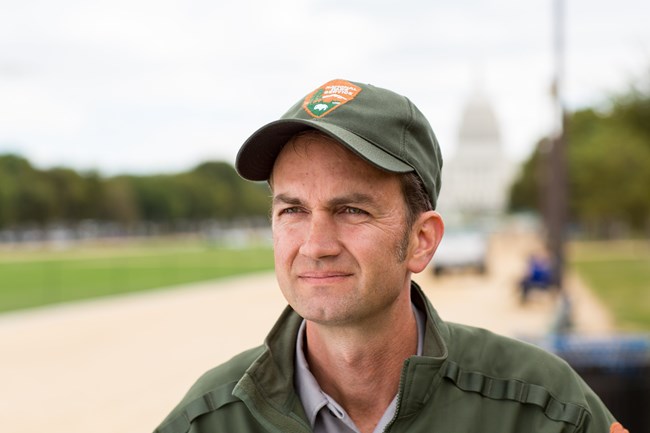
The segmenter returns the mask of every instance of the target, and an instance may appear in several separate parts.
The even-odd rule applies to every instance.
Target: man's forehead
[[[334,168],[344,165],[343,164],[355,166],[356,170],[374,174],[374,176],[383,177],[393,174],[380,169],[355,153],[334,139],[318,131],[311,130],[296,135],[287,142],[278,155],[274,163],[269,180],[271,184],[279,165],[284,166],[283,161],[288,159],[290,162],[290,170],[293,172],[301,168],[310,168],[317,164],[324,165],[326,161],[330,164],[334,162]]]
[[[370,193],[366,192],[360,192],[352,191],[354,192],[349,192],[338,195],[335,194],[328,198],[327,203],[332,206],[351,204],[374,204],[378,199]],[[273,204],[303,204],[304,200],[300,194],[295,194],[291,192],[279,192],[272,197]]]

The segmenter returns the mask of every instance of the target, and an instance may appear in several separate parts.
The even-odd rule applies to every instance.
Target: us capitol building
[[[447,221],[451,219],[461,223],[472,223],[483,220],[490,220],[503,215],[506,209],[509,190],[515,171],[514,163],[509,160],[502,147],[501,137],[496,116],[490,102],[482,91],[476,91],[468,100],[462,112],[455,153],[450,158],[445,158],[442,171],[442,189],[438,208]]]

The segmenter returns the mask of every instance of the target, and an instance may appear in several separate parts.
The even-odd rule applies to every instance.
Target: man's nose
[[[325,257],[339,255],[341,248],[338,238],[338,234],[335,222],[332,215],[317,213],[313,213],[308,227],[308,231],[300,248],[300,253],[305,256],[315,259],[321,259]]]

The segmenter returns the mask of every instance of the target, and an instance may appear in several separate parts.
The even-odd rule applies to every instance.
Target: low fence
[[[631,432],[650,432],[650,337],[643,335],[616,335],[604,337],[588,337],[569,334],[552,335],[537,344],[565,359],[581,376],[600,397],[619,421]]]

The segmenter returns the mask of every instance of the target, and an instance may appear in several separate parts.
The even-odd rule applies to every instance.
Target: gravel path
[[[15,433],[54,432],[77,433],[139,433],[152,431],[200,374],[244,349],[259,344],[285,305],[272,273],[204,283],[181,288],[77,303],[0,315],[0,430]],[[519,304],[515,287],[524,266],[523,258],[535,245],[531,237],[507,235],[499,237],[492,245],[490,271],[487,277],[462,274],[434,277],[426,272],[416,277],[444,319],[476,325],[515,337],[540,336],[549,330],[555,317],[556,301],[550,294],[536,293],[525,306]],[[604,333],[612,331],[611,319],[606,311],[575,276],[569,276],[567,285],[574,308],[575,331],[585,333]]]

